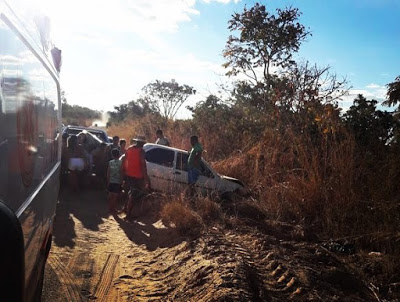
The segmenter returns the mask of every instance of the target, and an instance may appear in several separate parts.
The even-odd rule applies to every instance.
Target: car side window
[[[204,163],[205,162],[201,161],[200,170],[200,174],[206,177],[211,178],[213,177],[213,174],[209,169]]]
[[[188,166],[187,164],[189,155],[184,153],[179,152],[177,155],[177,158],[176,169],[184,171],[188,171]]]
[[[160,148],[156,148],[150,150],[146,152],[146,161],[167,167],[173,167],[174,157],[174,151]]]

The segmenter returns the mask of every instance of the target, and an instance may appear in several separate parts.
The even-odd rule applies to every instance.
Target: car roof
[[[69,125],[65,127],[65,130],[71,129],[76,130],[85,130],[89,132],[89,131],[94,132],[104,133],[105,131],[100,129],[84,127],[80,126],[71,126]]]
[[[164,149],[168,150],[177,151],[185,153],[189,152],[186,150],[184,150],[172,147],[159,144],[150,143],[146,143],[143,147],[145,150],[149,149],[149,150],[154,148],[155,147]]]

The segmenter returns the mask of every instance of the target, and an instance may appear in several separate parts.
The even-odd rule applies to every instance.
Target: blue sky
[[[218,93],[217,84],[229,82],[221,65],[224,61],[221,54],[228,36],[227,24],[233,12],[242,12],[244,5],[251,7],[257,1],[205,0],[117,0],[113,1],[99,0],[72,0],[68,1],[46,0],[31,0],[29,5],[36,10],[49,15],[52,21],[52,34],[54,42],[63,52],[63,62],[61,80],[69,102],[101,110],[109,110],[118,105],[137,98],[142,87],[155,79],[166,80],[174,79],[180,83],[194,86],[199,93],[187,102],[191,105],[204,98],[210,93]],[[296,56],[321,66],[331,65],[331,71],[340,76],[346,76],[352,87],[350,95],[342,105],[348,107],[355,95],[362,92],[367,98],[384,99],[386,91],[385,85],[400,75],[400,0],[337,0],[333,1],[313,0],[271,0],[262,2],[270,11],[290,5],[299,8],[302,13],[300,21],[313,32]],[[179,111],[179,117],[190,117],[186,109]]]

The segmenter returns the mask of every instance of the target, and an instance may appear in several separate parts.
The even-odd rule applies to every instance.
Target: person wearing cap
[[[128,200],[127,204],[126,209],[127,218],[130,218],[132,214],[133,202],[137,202],[144,195],[145,191],[149,186],[149,179],[147,174],[147,170],[145,158],[145,151],[143,150],[143,146],[145,143],[145,139],[143,136],[139,136],[133,140],[133,144],[127,149],[123,158],[123,169],[126,179],[127,184],[129,189],[128,196]]]
[[[156,135],[157,139],[155,143],[156,144],[168,146],[170,146],[170,144],[169,140],[165,137],[164,138],[163,131],[160,129],[159,129],[156,131]]]

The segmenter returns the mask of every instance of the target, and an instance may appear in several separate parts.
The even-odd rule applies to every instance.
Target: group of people
[[[143,147],[146,142],[145,137],[141,136],[132,139],[128,147],[125,139],[121,139],[117,136],[114,136],[111,144],[102,143],[95,145],[91,132],[82,132],[77,135],[63,135],[62,165],[64,173],[68,178],[68,183],[71,189],[75,191],[79,190],[80,184],[85,183],[84,179],[93,174],[96,178],[101,186],[106,186],[108,191],[109,212],[116,212],[117,204],[121,196],[127,195],[127,200],[125,208],[128,218],[131,214],[134,200],[139,200],[150,187],[150,181],[147,173],[147,169]],[[192,188],[199,176],[202,147],[198,140],[197,136],[192,136],[190,140],[192,147],[188,161],[188,183]],[[169,140],[163,134],[162,130],[156,130],[156,144],[170,146]]]

